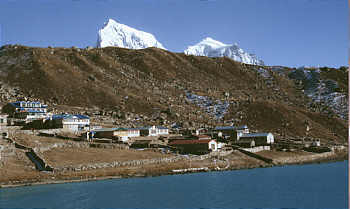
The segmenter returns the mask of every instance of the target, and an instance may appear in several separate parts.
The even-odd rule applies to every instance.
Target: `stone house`
[[[0,130],[2,126],[3,127],[7,126],[8,123],[7,120],[8,115],[2,114],[0,116]]]
[[[242,134],[238,139],[238,142],[241,143],[247,143],[251,145],[252,146],[259,146],[270,145],[274,143],[274,137],[272,133],[244,133],[246,134]]]
[[[47,117],[47,105],[41,104],[40,102],[36,101],[19,101],[15,102],[9,103],[2,108],[2,112],[8,114],[10,118],[22,119],[26,121],[30,121],[39,119],[43,119]]]
[[[97,138],[101,138],[118,139],[124,142],[128,141],[130,137],[140,137],[140,129],[136,128],[104,128],[100,129],[96,129],[91,131],[93,133],[93,137]]]
[[[218,137],[229,138],[230,138],[235,141],[243,134],[248,134],[249,132],[249,130],[247,125],[242,125],[244,126],[217,126],[213,131]]]
[[[62,114],[60,115],[54,115],[50,117],[50,120],[52,120],[54,124],[55,128],[61,128],[64,130],[62,131],[73,132],[88,131],[89,129],[90,123],[90,119],[88,116],[76,114],[75,115],[67,114]]]
[[[217,151],[218,149],[218,145],[216,141],[214,140],[174,140],[168,144],[169,146],[176,147],[181,153],[185,153],[190,154],[188,153],[195,154],[206,154],[212,151]]]

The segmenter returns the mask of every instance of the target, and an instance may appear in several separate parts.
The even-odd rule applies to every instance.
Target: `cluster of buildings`
[[[247,126],[219,126],[212,129],[198,129],[193,132],[177,135],[172,135],[167,127],[159,126],[151,126],[135,128],[126,128],[122,127],[110,128],[94,128],[90,126],[90,120],[89,116],[77,114],[53,114],[48,111],[48,106],[36,101],[18,101],[9,103],[2,108],[3,115],[0,115],[0,131],[2,126],[11,125],[18,125],[27,126],[31,129],[59,129],[64,132],[69,132],[79,134],[90,141],[101,139],[108,139],[113,142],[126,143],[132,146],[139,147],[161,147],[175,149],[182,153],[189,153],[200,154],[207,153],[211,151],[217,151],[224,148],[227,144],[234,145],[241,147],[247,147],[266,146],[274,143],[274,136],[270,133],[250,133]]]
[[[62,129],[68,132],[76,132],[85,131],[89,130],[90,123],[90,119],[88,116],[76,114],[75,115],[69,114],[53,114],[48,111],[48,106],[43,104],[38,101],[18,101],[9,103],[2,107],[2,115],[0,115],[0,124],[3,124],[4,126],[11,125],[17,125],[31,127],[32,129],[41,128],[45,128],[54,129],[52,128]]]

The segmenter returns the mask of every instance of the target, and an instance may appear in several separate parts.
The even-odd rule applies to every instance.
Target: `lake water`
[[[155,177],[151,178],[137,178],[106,180],[100,181],[24,187],[0,189],[0,208],[122,208],[243,208],[332,208],[348,208],[348,161],[334,163],[299,165],[220,172],[215,172]]]

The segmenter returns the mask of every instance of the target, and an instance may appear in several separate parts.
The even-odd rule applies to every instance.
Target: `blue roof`
[[[9,104],[11,104],[11,105],[17,108],[21,107],[17,104],[20,104],[17,102],[13,102]]]
[[[80,119],[89,119],[89,116],[77,114],[75,115],[73,115],[79,118]]]
[[[239,130],[246,129],[249,127],[246,125],[242,125],[244,126],[219,126],[215,127],[215,130]]]
[[[249,134],[244,134],[239,138],[246,137],[265,137],[269,135],[270,134],[272,135],[272,133],[248,133]]]
[[[96,132],[100,132],[115,131],[121,131],[134,130],[130,128],[101,128],[99,129],[95,129],[92,131]],[[137,130],[139,129],[134,129]]]
[[[27,112],[36,113],[46,113],[43,111],[30,109],[28,110],[27,111]],[[22,109],[22,108],[21,107],[21,109]]]

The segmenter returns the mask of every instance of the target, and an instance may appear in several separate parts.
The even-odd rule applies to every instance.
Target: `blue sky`
[[[17,44],[42,47],[53,46],[69,47],[74,46],[80,47],[95,46],[98,30],[108,18],[112,19],[140,30],[152,33],[169,51],[181,52],[190,45],[194,45],[207,36],[227,44],[236,43],[247,52],[256,54],[268,65],[279,65],[295,67],[304,65],[309,66],[329,66],[336,67],[347,65],[349,41],[348,23],[348,4],[346,0],[0,0],[0,7],[1,45],[8,44]]]

